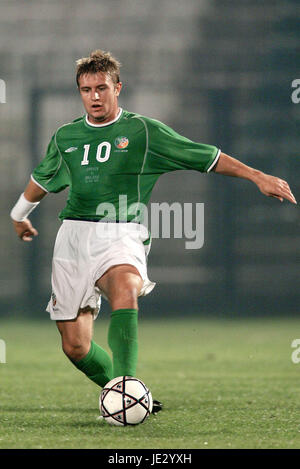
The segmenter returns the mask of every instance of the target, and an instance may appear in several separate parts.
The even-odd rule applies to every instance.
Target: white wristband
[[[40,202],[31,202],[26,199],[24,195],[24,193],[22,193],[17,202],[13,208],[10,213],[10,216],[14,221],[21,222],[27,218],[29,214],[33,211]]]

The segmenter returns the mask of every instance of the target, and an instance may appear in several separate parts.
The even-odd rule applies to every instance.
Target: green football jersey
[[[159,121],[120,109],[119,113],[115,120],[109,123],[96,125],[89,123],[86,115],[60,127],[51,139],[45,157],[32,173],[32,180],[46,191],[56,193],[70,186],[66,207],[59,214],[60,219],[70,218],[98,220],[109,215],[101,209],[111,203],[115,208],[116,220],[130,221],[137,217],[133,210],[124,212],[124,196],[128,207],[148,203],[154,186],[159,176],[170,171],[191,169],[203,172],[209,172],[217,162],[220,152],[215,146],[194,142],[180,135],[169,127]]]

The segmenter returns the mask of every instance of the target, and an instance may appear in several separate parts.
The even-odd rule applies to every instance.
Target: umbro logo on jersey
[[[68,148],[66,151],[65,149],[65,153],[70,153],[77,150],[79,148],[75,147],[72,147]]]

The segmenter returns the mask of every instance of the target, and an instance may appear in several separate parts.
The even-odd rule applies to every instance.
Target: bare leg
[[[85,312],[80,312],[75,320],[57,321],[56,323],[62,339],[62,348],[64,352],[71,360],[78,361],[82,359],[89,351],[93,333],[93,316],[90,311]]]
[[[106,294],[112,310],[110,323],[108,333],[108,342],[113,354],[113,373],[114,377],[127,375],[135,377],[138,353],[138,303],[137,299],[143,284],[143,281],[136,268],[130,265],[124,264],[111,267],[95,284]]]
[[[96,283],[99,289],[103,291],[107,297],[111,307],[112,311],[125,308],[138,309],[138,303],[137,299],[143,284],[143,281],[138,271],[134,266],[127,264],[112,266]]]
[[[80,312],[75,320],[67,321],[57,321],[57,326],[61,334],[62,340],[62,347],[64,352],[74,365],[90,379],[98,385],[102,387],[112,379],[112,363],[111,358],[108,353],[92,340],[93,328],[93,317],[90,310]]]

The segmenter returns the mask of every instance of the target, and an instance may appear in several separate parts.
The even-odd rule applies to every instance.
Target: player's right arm
[[[34,170],[30,180],[25,190],[21,195],[10,213],[14,227],[21,240],[26,241],[31,241],[33,236],[37,236],[38,232],[32,225],[28,217],[32,210],[34,210],[43,198],[49,192],[59,192],[68,186],[70,182],[69,175],[65,165],[62,159],[61,153],[58,147],[55,134],[52,138],[48,146],[46,154],[44,158]]]
[[[47,193],[31,179],[30,180],[24,192],[20,197],[17,203],[11,212],[11,217],[14,228],[19,238],[24,241],[28,242],[32,241],[32,237],[38,235],[38,231],[33,227],[29,219],[27,218],[29,214],[39,203],[42,199]]]

